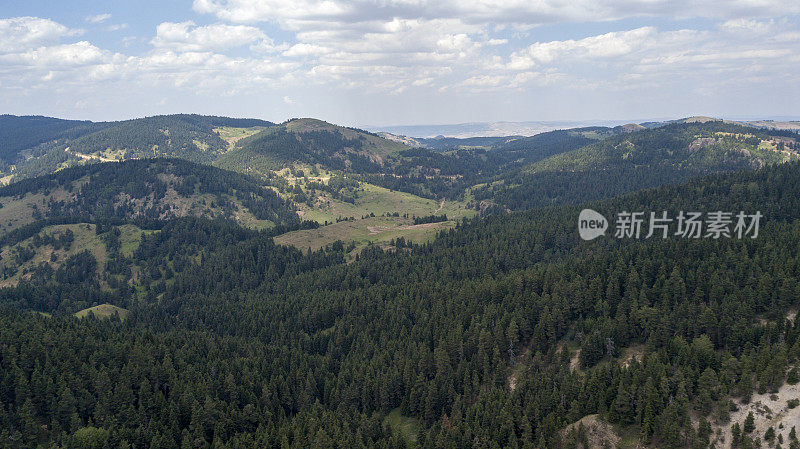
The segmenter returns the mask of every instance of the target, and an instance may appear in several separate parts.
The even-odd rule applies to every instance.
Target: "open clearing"
[[[603,449],[611,447],[619,449],[637,449],[648,447],[642,444],[639,440],[639,430],[636,425],[622,426],[608,423],[595,414],[585,416],[579,420],[569,425],[561,431],[561,435],[563,436],[573,429],[577,429],[582,426],[586,434],[588,443],[588,447],[579,444],[575,447],[583,449]]]
[[[75,317],[82,318],[87,317],[90,313],[94,315],[95,318],[100,319],[110,319],[116,312],[123,321],[130,312],[126,309],[109,304],[102,304],[100,305],[88,308],[75,313]]]
[[[104,269],[107,256],[106,245],[100,236],[96,235],[95,224],[78,223],[80,224],[56,225],[47,226],[39,232],[40,236],[50,235],[55,236],[61,235],[68,230],[72,231],[74,240],[68,249],[62,248],[56,250],[49,244],[36,248],[32,247],[33,237],[24,240],[15,244],[0,248],[0,266],[4,271],[10,268],[15,268],[17,273],[0,281],[0,287],[17,285],[21,279],[28,277],[28,273],[42,263],[47,263],[55,269],[65,260],[69,257],[87,250],[94,256],[98,263],[98,273]],[[144,233],[153,232],[140,229],[133,225],[127,224],[118,227],[120,234],[119,238],[121,246],[120,251],[123,255],[130,257],[138,246]],[[20,248],[31,248],[35,253],[32,258],[16,266],[13,255]]]
[[[620,438],[616,433],[612,425],[598,419],[598,415],[594,414],[585,416],[578,421],[567,426],[562,432],[562,436],[574,429],[576,430],[582,426],[586,433],[588,443],[588,448],[583,449],[599,449],[607,446],[614,447],[619,443]]]
[[[104,157],[103,155],[99,154],[86,154],[69,150],[71,149],[69,148],[65,148],[65,152],[71,155],[79,158],[85,160],[92,160],[102,162],[117,162],[122,159],[116,159],[108,157]]]
[[[416,243],[426,242],[433,238],[440,230],[449,228],[454,226],[456,222],[451,220],[445,222],[414,225],[412,219],[399,217],[371,217],[369,218],[336,223],[316,229],[294,231],[275,237],[275,242],[282,245],[294,246],[303,250],[311,249],[315,250],[334,242],[340,240],[346,243],[354,242],[357,249],[365,246],[370,243],[387,244],[393,239],[401,237]]]
[[[776,394],[767,393],[763,394],[753,394],[748,404],[743,404],[737,401],[738,410],[730,413],[730,422],[722,424],[712,423],[713,434],[711,439],[715,438],[718,443],[717,447],[728,447],[731,440],[731,425],[736,421],[742,427],[749,412],[753,412],[755,420],[755,429],[749,436],[754,438],[758,437],[763,441],[766,430],[771,426],[775,430],[776,436],[782,433],[784,441],[788,441],[788,437],[792,427],[800,427],[800,406],[793,408],[788,408],[788,401],[794,399],[800,399],[800,384],[790,385],[785,383]],[[783,428],[779,428],[782,423]]]
[[[66,191],[59,189],[46,196],[40,193],[32,194],[28,193],[21,197],[12,196],[4,197],[0,197],[0,233],[8,232],[36,221],[35,215],[37,208],[40,212],[46,210],[49,199],[60,200],[66,197]]]
[[[256,134],[267,128],[258,126],[256,127],[243,128],[239,127],[226,127],[215,128],[213,131],[217,133],[221,139],[228,143],[228,151],[234,148],[237,142],[242,139]]]
[[[398,434],[402,437],[406,444],[407,449],[416,447],[417,438],[420,427],[420,424],[418,420],[414,418],[403,416],[399,408],[398,408],[391,411],[386,417],[383,422],[384,428],[390,429],[393,433]]]
[[[465,202],[443,201],[419,197],[405,192],[395,191],[367,183],[363,183],[354,204],[348,203],[334,199],[326,195],[319,198],[317,204],[312,208],[302,204],[298,214],[305,220],[313,220],[319,223],[330,222],[335,222],[337,218],[353,217],[357,219],[372,214],[376,216],[395,213],[406,214],[410,217],[415,216],[419,217],[437,214],[446,214],[448,218],[455,219],[474,215],[476,211],[466,208]]]

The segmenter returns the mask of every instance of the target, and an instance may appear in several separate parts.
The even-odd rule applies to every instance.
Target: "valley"
[[[4,1],[0,10],[0,449],[800,449],[800,4],[799,0],[589,1],[199,0],[81,1]]]
[[[153,446],[156,438],[204,447],[312,447],[336,440],[344,447],[437,447],[437,440],[458,448],[496,442],[499,447],[708,447],[736,440],[738,448],[766,441],[769,426],[790,447],[797,389],[792,373],[800,359],[798,267],[800,159],[796,134],[703,118],[667,122],[556,130],[528,137],[399,139],[305,118],[280,123],[181,114],[120,122],[78,123],[39,118],[3,118],[24,129],[4,161],[9,183],[0,190],[0,365],[15,376],[0,376],[0,419],[18,441],[63,441],[72,446],[88,433],[111,445]],[[578,239],[574,225],[581,206],[607,214],[621,210],[758,210],[768,217],[758,239]],[[60,413],[54,413],[30,386],[42,378],[56,385]],[[149,437],[142,420],[158,423],[157,437]],[[24,353],[37,359],[35,368],[15,355]],[[80,409],[76,396],[92,406]]]

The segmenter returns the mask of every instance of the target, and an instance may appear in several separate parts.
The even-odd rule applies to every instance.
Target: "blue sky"
[[[0,15],[0,113],[49,115],[70,118],[105,120],[184,112],[262,118],[279,122],[292,117],[309,116],[354,126],[489,121],[644,119],[707,115],[730,118],[799,117],[800,86],[800,2],[785,0],[673,1],[659,0],[482,0],[473,2],[450,0],[298,0],[88,1],[57,2],[4,0]]]

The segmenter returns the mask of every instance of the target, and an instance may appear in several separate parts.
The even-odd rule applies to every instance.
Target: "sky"
[[[664,119],[700,115],[728,118],[800,118],[800,0],[355,0],[180,0],[104,1],[0,0],[0,113],[97,120],[116,120],[168,113],[193,113],[259,118],[279,122],[295,117],[314,117],[349,126],[411,125],[492,121]]]

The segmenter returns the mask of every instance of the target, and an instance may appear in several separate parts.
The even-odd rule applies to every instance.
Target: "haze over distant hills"
[[[382,132],[414,138],[434,138],[440,136],[458,138],[515,136],[530,136],[553,130],[595,126],[604,126],[611,127],[631,123],[664,124],[676,121],[664,118],[650,119],[561,121],[520,121],[474,122],[454,124],[365,126],[364,129],[378,133]],[[800,121],[787,117],[777,117],[773,119],[745,120],[731,120],[732,122],[741,123],[760,128],[783,130],[800,130]]]
[[[411,137],[426,138],[433,138],[439,136],[462,138],[482,137],[517,136],[530,136],[553,130],[594,126],[615,126],[631,122],[628,120],[591,120],[589,121],[534,121],[512,122],[508,121],[488,122],[477,122],[454,124],[422,125],[374,126],[366,126],[365,129],[374,132],[387,132],[393,134]]]

